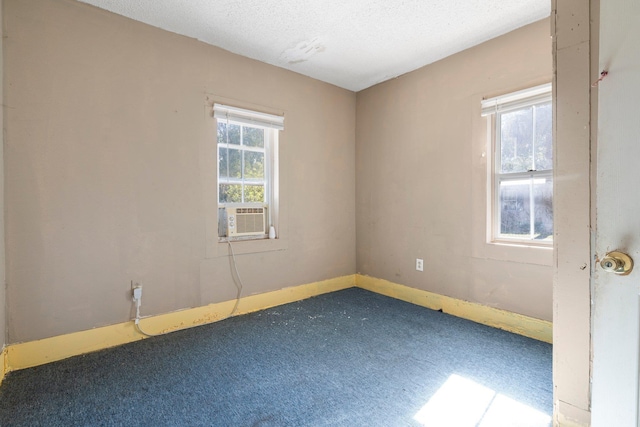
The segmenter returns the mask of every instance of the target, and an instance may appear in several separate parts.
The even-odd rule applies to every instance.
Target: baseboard
[[[1,352],[0,353],[0,385],[4,379],[5,375],[7,371],[7,354],[6,347],[3,347]]]
[[[116,324],[39,340],[9,345],[3,351],[2,378],[6,372],[32,367],[107,348],[140,340],[146,338],[134,328],[133,321]],[[336,278],[241,298],[236,315],[244,314],[355,286],[355,274]],[[226,318],[233,308],[235,300],[144,318],[140,323],[148,333],[170,332],[186,328],[215,322]]]
[[[557,400],[554,406],[554,427],[587,427],[591,425],[591,412],[587,410],[577,407],[563,401]]]
[[[236,314],[244,314],[356,286],[371,291],[436,310],[441,309],[446,313],[550,343],[552,342],[552,323],[474,303],[464,301],[405,286],[384,280],[358,274],[350,275],[241,298]],[[9,345],[2,350],[0,364],[0,382],[7,372],[36,366],[91,352],[145,339],[134,327],[132,321],[121,323],[34,341]],[[145,330],[151,333],[170,332],[186,328],[215,322],[226,318],[236,302],[232,300],[145,318],[141,323]]]
[[[505,330],[552,344],[552,322],[541,320],[479,304],[465,301],[398,284],[383,279],[379,279],[368,276],[356,274],[356,286],[371,291],[432,309],[442,311],[449,314],[493,327]]]

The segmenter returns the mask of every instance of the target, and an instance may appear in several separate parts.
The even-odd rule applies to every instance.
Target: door
[[[640,305],[640,0],[600,0],[600,70],[608,70],[608,75],[599,83],[598,122],[598,144],[596,174],[596,212],[595,257],[601,261],[607,252],[617,250],[630,255],[636,262],[635,268],[629,275],[619,275],[607,272],[596,262],[593,284],[592,341],[593,348],[592,427],[627,426],[639,426],[638,405],[639,401]]]

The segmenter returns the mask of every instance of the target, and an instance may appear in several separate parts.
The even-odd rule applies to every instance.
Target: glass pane
[[[225,147],[219,147],[219,176],[222,178],[241,178],[241,160],[242,150],[228,149]]]
[[[500,114],[500,139],[501,173],[524,172],[533,169],[533,107],[529,107],[523,109]]]
[[[552,108],[551,103],[546,104],[535,107],[536,111],[536,130],[535,153],[535,170],[552,170]]]
[[[261,202],[261,203],[265,202],[264,185],[245,185],[245,202]]]
[[[500,182],[499,189],[500,229],[500,235],[504,237],[521,238],[530,239],[530,179],[525,180],[512,180]]]
[[[242,186],[239,184],[219,184],[219,203],[242,203]]]
[[[226,141],[226,123],[221,123],[223,122],[218,121],[217,128],[217,142],[220,143],[225,143]]]
[[[244,151],[245,158],[244,171],[246,179],[264,179],[264,153],[252,152]]]
[[[264,129],[260,128],[248,127],[243,127],[243,145],[254,147],[259,147],[264,148]]]
[[[228,124],[222,121],[218,121],[218,126],[217,135],[218,139],[218,143],[224,144],[225,143],[240,145],[240,125],[232,124]],[[229,132],[227,136],[227,128]]]
[[[534,179],[533,187],[534,197],[534,231],[536,240],[552,240],[553,236],[553,186],[551,178],[541,178],[539,179]]]
[[[229,173],[228,172],[228,163],[227,148],[225,147],[219,147],[218,150],[218,176],[221,177],[228,177]]]

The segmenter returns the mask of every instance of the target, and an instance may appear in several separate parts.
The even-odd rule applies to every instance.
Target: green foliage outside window
[[[218,145],[219,203],[265,203],[265,129],[231,123],[219,122],[217,132]]]

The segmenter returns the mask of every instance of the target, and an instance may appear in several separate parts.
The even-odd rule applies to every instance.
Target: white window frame
[[[279,131],[284,129],[284,117],[220,104],[214,104],[214,117],[216,121],[216,176],[217,180],[216,191],[216,200],[218,208],[237,207],[263,207],[267,209],[267,229],[272,225],[277,226],[279,193],[278,188],[278,141]],[[264,154],[264,180],[257,179],[233,178],[220,176],[220,149],[234,149],[243,152],[258,152]],[[250,127],[264,129],[264,147],[253,147],[241,145],[230,144],[226,141],[217,141],[217,128],[220,121],[230,124],[240,125],[240,141],[242,141],[242,132],[244,127]],[[240,184],[243,189],[242,193],[244,198],[244,185],[263,184],[265,197],[263,202],[220,202],[220,184]],[[249,240],[264,239],[269,236],[265,233],[266,235],[245,237],[235,237],[231,240]],[[230,240],[228,236],[223,237],[219,236],[219,242]],[[241,171],[244,171],[244,155],[242,155]]]
[[[526,246],[552,247],[553,243],[553,235],[551,239],[538,241],[534,239],[534,215],[533,188],[529,190],[530,220],[530,237],[526,238],[505,236],[500,233],[501,217],[501,209],[499,196],[501,182],[529,180],[531,187],[536,179],[553,180],[553,170],[530,170],[525,172],[501,173],[501,114],[552,102],[552,90],[551,83],[546,84],[488,99],[482,100],[481,106],[482,110],[482,116],[489,117],[488,124],[488,136],[491,146],[491,159],[488,163],[488,186],[487,239],[488,243],[511,244]],[[535,136],[535,118],[533,135]]]

